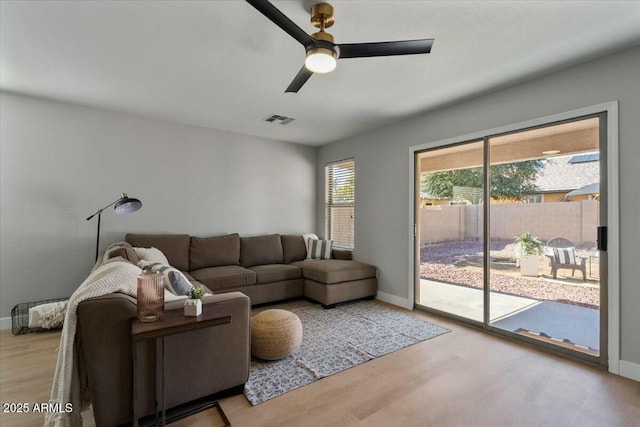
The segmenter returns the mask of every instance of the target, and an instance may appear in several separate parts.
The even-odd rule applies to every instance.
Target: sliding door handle
[[[598,227],[597,228],[597,249],[600,251],[607,251],[607,247],[608,243],[607,238],[607,226],[600,226]]]

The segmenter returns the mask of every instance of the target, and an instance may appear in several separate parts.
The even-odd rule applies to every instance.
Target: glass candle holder
[[[145,322],[152,322],[158,320],[162,313],[164,306],[164,279],[163,274],[159,271],[143,271],[137,278],[137,315],[140,321]]]

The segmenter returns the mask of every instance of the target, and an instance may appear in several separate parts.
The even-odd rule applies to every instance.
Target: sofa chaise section
[[[311,260],[297,261],[292,264],[301,268],[304,276],[304,292],[307,297],[321,303],[325,308],[333,306],[338,303],[363,298],[374,297],[377,293],[377,271],[375,267],[364,263],[351,260],[332,259],[330,260]]]

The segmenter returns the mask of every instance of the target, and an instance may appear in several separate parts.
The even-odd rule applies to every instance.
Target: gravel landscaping
[[[559,270],[557,280],[552,279],[547,257],[540,256],[539,269],[540,277],[525,277],[520,275],[519,269],[515,267],[514,243],[507,241],[494,241],[491,245],[490,257],[495,266],[490,273],[490,281],[491,291],[540,300],[552,301],[592,308],[599,308],[599,282],[588,274],[586,283],[582,281],[582,274],[577,270],[573,279],[570,270]],[[475,288],[483,288],[482,241],[454,241],[423,246],[421,250],[421,278],[435,280]],[[587,257],[593,252],[587,248],[577,248],[577,255]],[[597,278],[597,268],[593,268],[595,272]]]

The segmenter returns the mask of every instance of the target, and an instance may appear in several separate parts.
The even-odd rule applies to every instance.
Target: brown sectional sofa
[[[135,247],[154,247],[162,251],[171,265],[182,271],[192,283],[203,285],[214,294],[203,297],[203,310],[214,310],[233,319],[228,324],[167,337],[165,344],[166,388],[167,405],[173,413],[189,409],[194,401],[241,393],[249,374],[251,305],[259,304],[306,296],[327,306],[352,299],[375,296],[377,289],[376,268],[350,259],[350,252],[334,251],[332,260],[306,260],[306,246],[301,235],[274,235],[242,238],[236,234],[214,237],[193,237],[186,234],[127,234],[126,241]],[[81,302],[78,307],[79,352],[87,374],[95,421],[98,427],[130,424],[132,415],[132,367],[131,322],[137,315],[136,299],[122,293],[114,293]],[[155,355],[153,342],[144,342],[139,347],[137,386],[142,415],[150,416],[154,413],[155,375],[153,370]],[[123,249],[117,254],[134,262],[135,251]],[[182,309],[183,300],[165,303],[165,309]]]
[[[307,260],[307,251],[303,235],[281,235],[277,234],[252,237],[241,237],[237,234],[209,237],[195,237],[184,234],[126,234],[126,241],[135,247],[155,247],[164,253],[171,265],[182,271],[192,283],[201,285],[215,294],[237,291],[247,294],[254,305],[305,296],[328,307],[341,302],[367,297],[375,297],[377,290],[377,272],[374,266],[352,260],[348,251],[333,251],[334,260]]]

